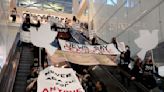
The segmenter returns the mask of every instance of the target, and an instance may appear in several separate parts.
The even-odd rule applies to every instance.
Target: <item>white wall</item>
[[[124,1],[126,0],[118,0],[118,4],[115,6],[108,5],[106,4],[106,0],[94,0],[94,12],[92,15],[94,22],[94,30],[95,30],[97,35],[106,41],[109,42],[111,41],[111,38],[116,36],[119,41],[123,41],[132,48],[132,54],[136,54],[140,49],[138,48],[134,42],[134,41],[138,36],[139,38],[139,30],[143,29],[147,29],[151,31],[155,29],[156,29],[160,30],[159,35],[159,41],[162,42],[164,41],[164,13],[162,9],[164,9],[164,3],[159,6],[151,11],[151,12],[140,20],[141,21],[135,22],[136,18],[137,19],[147,10],[149,10],[154,6],[160,2],[162,0],[130,0],[135,2],[135,7],[131,8],[124,7]],[[128,28],[127,31],[126,31],[120,35],[120,33],[132,23],[134,23],[134,25]],[[161,21],[161,26],[159,22],[159,21]],[[120,6],[122,6],[123,4],[123,7]],[[159,8],[160,6],[160,10]]]
[[[12,45],[15,39],[16,34],[18,30],[18,27],[10,27],[8,24],[8,10],[9,10],[8,8],[9,4],[9,0],[8,1],[6,0],[0,0],[0,66],[2,67],[5,62],[6,59],[8,55]]]

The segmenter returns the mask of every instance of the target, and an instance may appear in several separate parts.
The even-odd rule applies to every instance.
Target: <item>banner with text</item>
[[[75,73],[77,73],[71,68],[57,68],[53,66],[51,66],[47,68],[40,72],[37,82],[37,92],[84,92],[84,91]]]
[[[121,53],[115,48],[116,47],[112,44],[98,45],[88,45],[78,44],[71,42],[70,42],[63,40],[59,40],[60,45],[62,50],[65,51],[74,52],[78,53],[82,53],[97,54],[105,54],[116,55]]]

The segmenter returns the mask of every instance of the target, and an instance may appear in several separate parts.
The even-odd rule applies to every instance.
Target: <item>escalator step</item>
[[[21,73],[30,73],[30,71],[28,70],[26,70],[24,69],[25,70],[21,69],[23,70],[19,69],[18,72]]]
[[[14,86],[14,91],[12,92],[25,92],[25,87],[20,86],[16,86],[15,88]]]
[[[26,81],[23,81],[19,80],[14,83],[16,84],[22,84],[20,85],[25,86],[27,84]]]
[[[21,61],[19,65],[24,67],[32,65],[28,63],[23,63]]]
[[[16,80],[22,81],[26,81],[27,78],[25,77],[17,77]]]
[[[24,70],[22,69],[29,70],[30,70],[30,67],[28,66],[21,66],[17,69]]]
[[[27,77],[25,76],[29,75],[29,73],[19,73],[18,72],[17,77],[19,76],[20,77]]]
[[[20,60],[17,72],[15,81],[14,85],[13,92],[25,92],[25,91],[27,84],[27,78],[30,73],[31,69],[30,71],[30,68],[33,62],[34,57],[33,56],[32,48],[31,48],[27,46],[23,46],[23,47]]]

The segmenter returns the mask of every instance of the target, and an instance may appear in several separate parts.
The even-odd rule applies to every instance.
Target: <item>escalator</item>
[[[13,92],[25,92],[26,86],[27,86],[27,82],[25,81],[27,81],[27,77],[30,73],[30,67],[32,64],[33,59],[34,61],[33,50],[32,52],[31,47],[23,45],[22,48],[22,50],[19,63],[18,67],[15,81],[13,89]]]
[[[115,78],[114,77],[111,73],[106,71],[105,69],[105,72],[103,66],[99,65],[100,66],[97,66],[90,72],[93,78],[101,81],[105,84],[106,87],[108,92],[128,92],[128,90]]]
[[[89,71],[89,72],[91,76],[93,81],[95,82],[99,80],[103,82],[104,83],[106,87],[108,92],[128,92],[128,91],[115,77],[109,72],[107,71],[109,70],[104,70],[104,67],[100,65],[97,65],[95,69]],[[89,40],[88,40],[84,37],[79,32],[75,30],[71,30],[70,33],[71,34],[73,39],[79,44],[83,44],[88,43],[88,44],[90,43]],[[77,70],[81,70],[80,69],[78,65],[73,66],[78,69],[75,69],[77,73],[79,71]],[[88,66],[91,67],[93,66]],[[72,42],[74,42],[73,40]]]

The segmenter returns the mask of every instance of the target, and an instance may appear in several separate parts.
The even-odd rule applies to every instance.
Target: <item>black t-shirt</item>
[[[153,64],[144,64],[143,68],[144,74],[145,75],[153,75]]]
[[[25,22],[22,24],[22,30],[25,31],[30,31],[29,28],[30,28],[30,24],[29,24]]]

